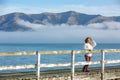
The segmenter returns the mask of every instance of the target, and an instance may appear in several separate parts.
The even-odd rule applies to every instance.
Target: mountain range
[[[27,27],[24,25],[22,25],[18,24],[18,20],[21,20],[26,21],[32,24],[36,24],[45,25],[50,24],[54,26],[55,25],[67,24],[68,25],[86,25],[96,23],[109,22],[111,21],[120,22],[120,16],[114,16],[108,17],[100,15],[91,15],[80,13],[73,11],[66,11],[68,12],[54,13],[50,13],[46,12],[38,14],[31,14],[19,13],[17,12],[4,15],[0,16],[0,31],[28,31],[33,29],[29,27]]]

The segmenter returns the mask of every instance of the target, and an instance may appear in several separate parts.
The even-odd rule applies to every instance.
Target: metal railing
[[[62,66],[60,67],[65,66],[71,66],[71,80],[76,80],[74,79],[75,75],[74,77],[75,73],[75,66],[80,65],[90,65],[97,64],[101,64],[101,80],[105,80],[104,71],[105,73],[105,64],[118,63],[120,63],[120,60],[105,60],[105,52],[120,52],[120,49],[106,49],[102,50],[94,50],[90,51],[84,50],[52,50],[36,51],[31,51],[15,52],[0,52],[0,56],[7,56],[22,55],[37,55],[37,60],[36,64],[32,64],[26,65],[27,64],[23,65],[19,65],[13,66],[14,65],[6,66],[0,66],[0,70],[4,70],[17,69],[23,69],[36,68],[36,72],[37,80],[40,80],[40,68],[45,67],[57,67]],[[49,64],[51,63],[47,64],[41,64],[40,62],[42,53],[43,54],[71,54],[71,61],[70,63],[64,62],[66,63],[59,63]],[[101,53],[101,60],[99,61],[81,62],[75,62],[75,54],[79,54],[79,53],[83,54],[87,52],[97,53]]]

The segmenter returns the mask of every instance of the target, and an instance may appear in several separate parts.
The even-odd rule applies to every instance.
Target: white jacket
[[[84,45],[84,49],[87,50],[94,50],[92,49],[96,46],[96,42],[94,40],[90,43],[85,43]],[[92,55],[92,53],[88,52],[90,53],[86,53],[84,54],[91,57]]]

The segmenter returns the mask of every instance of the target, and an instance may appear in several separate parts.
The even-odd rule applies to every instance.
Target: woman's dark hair
[[[85,43],[88,43],[88,39],[92,39],[91,40],[93,39],[91,37],[87,37],[85,40]]]

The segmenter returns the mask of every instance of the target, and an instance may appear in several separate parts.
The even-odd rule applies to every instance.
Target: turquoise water
[[[67,50],[65,49],[69,50],[68,49],[72,50],[70,49],[74,50],[83,49],[83,44],[78,44],[80,43],[76,44],[12,44],[8,43],[10,44],[0,44],[0,52],[4,52],[8,51],[12,52],[10,51],[21,51],[36,50]],[[111,49],[120,48],[120,44],[96,44],[98,45],[94,48],[97,49],[110,49],[113,48]]]
[[[83,49],[83,44],[0,44],[0,52],[4,52],[8,51],[6,52],[19,51],[29,51],[44,50],[76,50]],[[36,56],[34,56],[28,55],[30,56],[7,56],[3,57],[5,56],[0,57],[0,66],[6,65],[10,65],[13,64],[11,65],[26,64],[35,64],[36,62]],[[62,54],[56,55],[50,54],[48,55],[42,55],[41,58],[41,63],[51,63],[66,62],[70,62],[71,60],[70,61],[71,56],[68,54]],[[120,44],[96,44],[98,45],[94,48],[97,49],[120,49]],[[110,60],[116,59],[120,59],[120,53],[110,53],[112,54],[106,53],[105,55],[105,59]],[[75,56],[75,60],[76,62],[81,61],[85,61],[84,56],[83,54],[78,54]],[[99,60],[101,59],[101,55],[99,54],[93,54],[92,59],[93,60]],[[57,67],[55,68],[42,68],[42,70],[58,69],[59,68],[70,68],[68,67]],[[91,67],[97,66],[101,66],[99,65],[94,65],[92,66]],[[81,66],[76,66],[79,67],[83,67]],[[35,69],[31,69],[29,70],[33,70]],[[115,64],[118,65],[120,64]],[[113,65],[112,63],[111,65]]]

